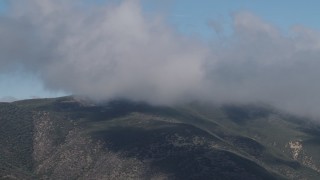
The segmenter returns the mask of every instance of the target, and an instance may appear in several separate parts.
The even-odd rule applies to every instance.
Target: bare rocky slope
[[[304,118],[300,118],[283,113],[269,107],[260,105],[233,105],[217,106],[208,104],[194,103],[172,107],[153,106],[146,104],[120,100],[104,103],[95,103],[75,97],[62,97],[62,98],[27,100],[10,103],[0,103],[0,179],[149,179],[316,179],[320,179],[320,125]]]

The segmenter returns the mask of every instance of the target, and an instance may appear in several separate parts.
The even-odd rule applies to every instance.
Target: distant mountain
[[[152,179],[218,179],[256,180],[263,179],[320,179],[320,125],[311,121],[286,114],[264,105],[231,105],[217,106],[208,104],[194,103],[171,107],[157,106],[123,100],[119,100],[106,103],[95,103],[75,97],[62,97],[63,98],[25,100],[9,103],[0,103],[0,179]]]

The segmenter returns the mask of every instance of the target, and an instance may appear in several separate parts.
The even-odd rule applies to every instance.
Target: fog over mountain
[[[131,100],[145,101],[155,104],[168,104],[196,100],[220,103],[247,103],[262,102],[303,115],[319,116],[320,93],[320,85],[317,80],[320,76],[320,32],[301,26],[292,27],[288,32],[283,32],[272,24],[249,12],[240,12],[233,14],[233,33],[220,40],[207,43],[201,40],[181,34],[168,24],[161,15],[151,15],[143,12],[140,1],[134,0],[125,0],[118,3],[108,3],[104,5],[84,5],[83,2],[72,0],[18,0],[10,1],[9,9],[6,14],[0,16],[0,73],[5,73],[18,67],[27,72],[39,75],[47,88],[51,90],[62,90],[69,93],[83,95],[96,99],[102,99],[127,98]],[[223,33],[218,27],[219,34]]]

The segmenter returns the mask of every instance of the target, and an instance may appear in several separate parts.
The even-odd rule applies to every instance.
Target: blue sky
[[[231,17],[233,13],[241,11],[248,11],[275,25],[285,32],[293,25],[301,25],[318,30],[320,29],[320,23],[319,19],[320,15],[320,0],[308,0],[304,1],[298,0],[216,0],[171,0],[144,0],[142,3],[146,14],[156,12],[163,12],[166,16],[170,24],[179,31],[180,31],[188,35],[198,36],[206,40],[214,38],[215,34],[208,25],[208,22],[212,21],[221,23],[227,33],[231,31]],[[18,98],[19,99],[30,98],[34,96],[43,97],[50,97],[63,95],[63,93],[57,92],[52,92],[45,90],[39,79],[35,76],[25,74],[21,74],[18,72],[11,72],[13,73],[0,74],[0,98],[9,96]],[[5,5],[5,0],[0,0],[0,14],[5,14],[7,9]]]
[[[205,0],[201,1],[189,0],[176,0],[171,11],[173,15],[171,20],[176,23],[180,30],[194,33],[198,33],[205,37],[209,37],[213,35],[211,30],[207,25],[208,21],[212,20],[223,24],[226,29],[224,30],[228,31],[231,25],[231,20],[232,14],[241,11],[248,11],[260,17],[265,20],[274,24],[282,30],[287,31],[292,25],[303,25],[311,28],[320,29],[320,24],[318,20],[320,16],[320,1],[314,0],[301,1],[299,0],[246,0],[239,0],[235,1],[229,0],[225,1],[221,0]]]
[[[0,11],[4,11],[5,9],[5,2],[6,1],[2,0],[0,2]]]
[[[34,75],[17,72],[11,72],[13,73],[5,74],[1,74],[0,77],[0,90],[1,88],[0,96],[1,98],[12,97],[16,99],[22,99],[38,97],[53,97],[60,96],[64,95],[64,93],[58,92],[54,92],[46,90],[43,86],[39,79],[35,76]]]

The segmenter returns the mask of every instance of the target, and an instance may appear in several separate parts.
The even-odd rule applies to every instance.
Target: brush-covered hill
[[[10,103],[0,103],[0,179],[152,179],[235,179],[239,180],[278,179],[320,179],[320,125],[305,119],[289,115],[263,105],[233,105],[217,106],[208,104],[194,103],[170,107],[157,106],[121,100],[104,103],[95,103],[75,97],[64,97],[60,98],[26,100]]]

